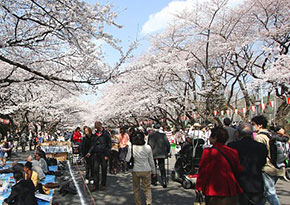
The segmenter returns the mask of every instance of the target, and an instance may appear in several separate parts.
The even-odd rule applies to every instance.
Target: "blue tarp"
[[[0,176],[1,180],[8,181],[13,181],[14,184],[15,182],[13,178],[13,174],[11,173],[7,174],[1,174]],[[53,175],[46,175],[46,178],[40,182],[43,184],[47,184],[46,183],[50,182],[54,183],[55,181],[55,176]],[[11,189],[8,189],[10,190],[6,193],[1,195],[0,202],[0,204],[2,204],[4,199],[8,197],[10,195]],[[1,168],[0,169],[6,169],[12,166],[12,161],[7,161],[5,167]],[[38,200],[38,205],[49,205],[49,202]],[[57,166],[49,166],[49,170],[52,171],[57,171]],[[52,196],[53,194],[53,190],[51,190],[49,195]],[[20,161],[17,163],[27,163],[24,161]]]

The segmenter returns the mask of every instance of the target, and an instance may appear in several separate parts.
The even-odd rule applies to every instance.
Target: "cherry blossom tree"
[[[95,92],[97,85],[107,82],[113,77],[118,74],[120,66],[124,63],[135,45],[134,41],[126,51],[119,45],[120,41],[106,31],[109,26],[121,28],[115,21],[117,14],[113,9],[111,4],[102,5],[98,3],[92,6],[80,0],[56,0],[48,1],[26,0],[5,1],[0,0],[0,9],[0,93],[1,114],[23,127],[32,121],[50,123],[59,123],[66,119],[70,125],[84,120],[80,115],[85,108],[79,100],[73,100],[72,96],[78,96],[85,93]],[[119,58],[113,63],[108,63],[103,46],[110,47],[119,53]],[[61,104],[66,98],[72,100]]]
[[[242,5],[232,8],[227,6],[227,1],[209,1],[202,4],[198,4],[179,14],[177,20],[163,32],[152,37],[151,50],[145,55],[137,59],[128,69],[129,74],[124,75],[118,80],[107,88],[104,98],[100,99],[99,110],[105,110],[104,118],[128,118],[134,116],[156,119],[164,117],[168,119],[173,118],[178,119],[182,113],[191,119],[193,112],[197,112],[204,119],[213,120],[212,111],[219,109],[234,109],[238,106],[244,106],[248,108],[256,102],[256,87],[261,86],[268,91],[268,101],[274,88],[277,96],[281,98],[277,112],[277,123],[284,124],[284,119],[289,113],[289,107],[284,99],[289,95],[289,9],[289,1],[284,0],[278,1],[255,0],[253,1],[245,1]],[[250,116],[249,110],[245,116],[241,115],[246,121]]]

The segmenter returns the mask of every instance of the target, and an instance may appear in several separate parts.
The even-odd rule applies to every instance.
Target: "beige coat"
[[[265,129],[262,129],[261,131],[260,129],[256,137],[256,141],[257,141],[266,145],[268,151],[268,155],[266,161],[266,163],[262,170],[264,172],[270,175],[271,176],[284,176],[285,174],[285,170],[284,168],[278,169],[270,162],[270,148],[269,141],[270,141],[267,135],[263,134],[259,134],[259,133],[264,132],[269,132]]]

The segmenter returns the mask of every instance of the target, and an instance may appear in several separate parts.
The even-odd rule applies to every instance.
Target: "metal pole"
[[[274,95],[274,115],[273,119],[274,121],[274,125],[277,125],[276,120],[277,106],[277,102],[276,95]]]

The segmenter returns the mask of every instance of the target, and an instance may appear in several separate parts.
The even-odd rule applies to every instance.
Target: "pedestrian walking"
[[[93,178],[92,180],[93,172],[93,163],[92,156],[88,157],[85,157],[89,151],[92,145],[92,137],[93,139],[92,129],[89,127],[85,127],[84,130],[85,136],[82,141],[81,143],[80,154],[83,159],[84,157],[86,170],[85,178],[85,182],[87,185],[90,181],[91,184],[93,184]]]
[[[15,149],[15,153],[16,151],[17,153],[18,149],[20,142],[20,133],[18,131],[17,129],[13,136],[14,145]]]
[[[22,132],[21,136],[20,137],[20,143],[22,151],[23,152],[25,152],[26,143],[27,141],[27,137],[25,132]]]
[[[235,133],[236,130],[232,127],[229,125],[231,125],[231,121],[228,117],[223,120],[224,126],[225,129],[227,130],[229,137],[226,143],[226,145],[231,142],[233,142],[237,140]]]
[[[118,169],[119,155],[119,136],[116,131],[117,130],[112,130],[111,133],[112,148],[111,149],[110,164],[109,169],[111,174],[117,174]]]
[[[275,185],[278,180],[279,177],[283,177],[285,175],[285,171],[284,167],[280,168],[280,169],[276,167],[271,162],[270,142],[270,138],[267,136],[270,135],[269,131],[265,128],[267,128],[268,121],[264,116],[260,115],[256,116],[251,120],[255,130],[257,133],[256,137],[256,141],[260,142],[267,146],[268,154],[266,161],[266,163],[262,170],[263,171],[264,189],[264,194],[268,202],[272,205],[280,205],[279,199],[278,199],[276,191]]]
[[[94,183],[91,187],[90,185],[90,190],[93,191],[100,189],[101,190],[105,190],[106,186],[107,172],[107,163],[109,159],[112,145],[111,140],[111,138],[109,132],[104,128],[103,127],[101,122],[97,121],[95,123],[96,132],[93,136],[92,141],[92,145],[89,151],[86,156],[88,159],[92,154],[93,164],[94,164],[93,171],[93,175]],[[101,166],[101,171],[102,175],[101,180],[101,185],[99,188],[99,170]]]
[[[128,144],[130,139],[128,134],[127,134],[125,129],[123,126],[121,129],[120,127],[119,142],[119,156],[121,168],[121,169],[124,173],[127,169],[126,156],[128,152]]]
[[[128,153],[126,157],[126,161],[129,162],[131,158],[131,157],[133,153],[134,162],[134,166],[132,172],[133,183],[134,199],[136,205],[141,205],[142,203],[140,195],[140,188],[142,183],[146,199],[146,205],[151,205],[152,203],[151,184],[151,173],[155,178],[156,174],[155,163],[154,165],[152,150],[150,146],[146,144],[144,134],[141,132],[137,132],[134,137],[133,142],[133,144],[129,146],[128,151]]]
[[[157,166],[157,162],[158,162],[158,166],[161,174],[161,184],[165,189],[167,186],[167,181],[165,165],[165,159],[167,159],[169,155],[170,151],[170,144],[165,134],[160,132],[159,130],[161,125],[157,124],[154,126],[155,130],[153,133],[154,134],[149,135],[148,140],[148,145],[150,145],[152,149],[155,166]],[[157,185],[157,175],[156,177],[152,177],[152,183],[153,185]]]
[[[240,205],[261,205],[265,204],[264,189],[264,185],[262,173],[262,169],[266,162],[267,155],[268,153],[267,149],[265,145],[254,140],[253,139],[253,130],[251,124],[247,123],[240,123],[237,129],[237,141],[229,143],[228,146],[238,151],[240,162],[243,167],[243,171],[239,176],[238,181],[244,192],[240,197]]]
[[[29,151],[32,151],[33,137],[33,135],[32,131],[29,131],[28,139],[29,147]]]
[[[238,205],[238,196],[243,192],[235,176],[242,172],[242,167],[238,156],[238,152],[234,149],[227,147],[225,144],[228,138],[228,134],[227,130],[222,127],[214,127],[212,131],[210,138],[210,142],[214,145],[210,148],[205,148],[203,151],[201,161],[199,167],[197,182],[196,181],[195,189],[199,192],[201,191],[205,196],[205,200],[207,205]]]

